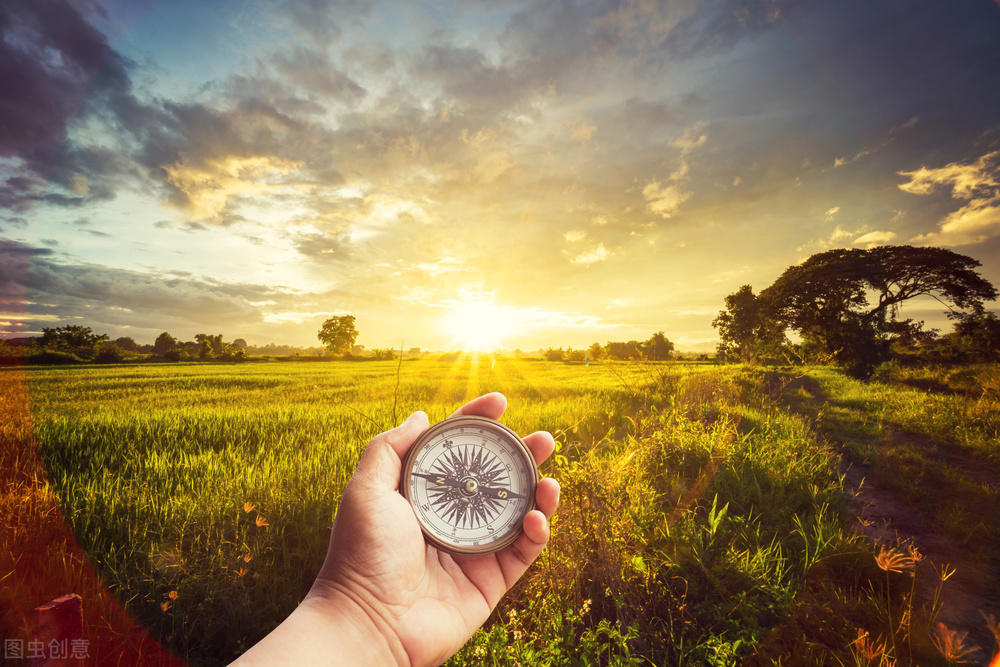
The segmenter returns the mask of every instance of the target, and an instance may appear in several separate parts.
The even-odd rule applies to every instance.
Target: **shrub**
[[[47,350],[36,354],[28,356],[25,360],[32,365],[59,365],[83,363],[83,360],[71,353],[51,350]]]

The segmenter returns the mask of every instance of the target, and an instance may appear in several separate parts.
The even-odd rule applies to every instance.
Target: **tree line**
[[[803,262],[788,268],[774,283],[755,295],[751,285],[745,285],[725,298],[725,307],[711,324],[720,332],[719,357],[751,363],[770,358],[783,358],[793,362],[813,361],[837,363],[854,376],[869,377],[878,365],[893,358],[907,357],[927,361],[994,361],[1000,359],[1000,322],[995,314],[986,310],[983,302],[996,300],[998,290],[975,270],[982,264],[971,258],[940,247],[882,246],[869,249],[837,249],[815,254]],[[946,316],[954,322],[954,332],[943,337],[937,329],[925,330],[923,321],[899,318],[901,304],[920,296],[932,297],[947,308]],[[793,343],[788,333],[796,334],[799,340]]]
[[[663,361],[672,359],[675,347],[674,343],[667,339],[662,330],[651,336],[649,340],[641,341],[631,340],[626,342],[616,341],[609,341],[603,346],[598,342],[594,342],[588,349],[558,348],[547,348],[544,352],[545,359],[552,361],[595,361],[604,359],[619,360],[640,360]]]
[[[252,356],[286,356],[319,354],[323,349],[271,344],[261,346],[250,345],[242,338],[224,342],[222,334],[197,334],[192,341],[178,340],[168,332],[161,333],[152,344],[140,344],[130,337],[120,337],[113,340],[106,334],[94,333],[90,326],[67,325],[62,327],[44,328],[40,337],[23,338],[0,342],[0,363],[16,363],[23,359],[35,364],[100,363],[119,363],[133,359],[148,358],[172,361],[210,360],[221,361],[240,361]]]

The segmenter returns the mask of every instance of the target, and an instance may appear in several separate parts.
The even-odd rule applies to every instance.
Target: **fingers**
[[[497,391],[479,397],[467,403],[453,413],[450,417],[463,416],[481,416],[496,420],[502,416],[507,406],[507,400],[505,396]],[[549,457],[554,449],[554,440],[550,433],[541,431],[531,434],[523,439],[531,452],[537,466]]]
[[[527,436],[523,438],[524,443],[527,445],[533,456],[536,465],[539,465],[547,459],[554,450],[555,445],[553,436],[549,433],[545,431],[539,431]]]
[[[558,481],[553,478],[545,478],[540,481],[536,490],[536,506],[543,514],[546,520],[551,519],[558,506],[561,491]]]
[[[461,416],[480,416],[492,419],[497,420],[501,417],[507,406],[507,400],[505,396],[498,392],[493,392],[479,397],[467,403],[453,413],[450,417]]]
[[[528,513],[523,524],[524,532],[513,545],[497,553],[497,560],[502,571],[505,583],[508,589],[520,578],[531,564],[540,554],[547,544],[550,535],[549,520],[556,510],[559,502],[560,489],[557,480],[550,478],[545,478],[539,482],[536,493],[536,509]]]

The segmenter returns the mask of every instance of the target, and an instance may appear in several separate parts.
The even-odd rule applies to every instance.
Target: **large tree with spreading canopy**
[[[867,375],[887,354],[891,336],[897,331],[918,332],[921,325],[910,320],[898,321],[900,304],[917,297],[926,296],[939,300],[950,312],[981,308],[984,301],[996,299],[997,289],[976,272],[981,262],[943,248],[903,246],[881,246],[869,249],[837,249],[813,255],[803,262],[788,268],[774,283],[752,300],[748,285],[727,299],[727,308],[716,321],[724,338],[731,336],[735,345],[746,339],[746,329],[770,330],[770,322],[781,330],[793,329],[807,342],[820,348],[856,375]]]

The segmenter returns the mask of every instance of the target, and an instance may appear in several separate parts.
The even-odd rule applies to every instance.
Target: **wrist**
[[[300,606],[305,614],[321,619],[329,628],[331,658],[344,664],[399,665],[403,667],[410,667],[410,661],[380,602],[362,585],[353,586],[348,583],[324,577],[320,574]]]
[[[237,660],[234,666],[245,667],[282,664],[325,665],[390,665],[411,666],[406,653],[385,618],[377,612],[377,606],[353,589],[319,578],[304,600],[285,621]]]

